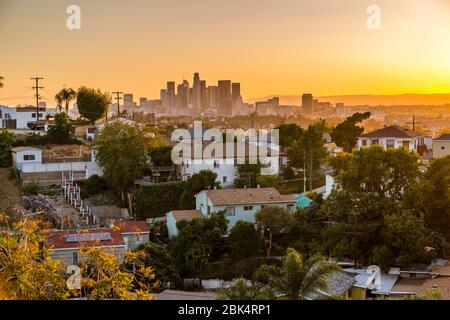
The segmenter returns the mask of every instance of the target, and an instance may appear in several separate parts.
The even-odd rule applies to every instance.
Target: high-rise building
[[[201,108],[205,108],[207,107],[207,103],[206,86],[206,82],[205,80],[201,80],[200,83],[200,99],[201,103],[200,104]]]
[[[183,83],[177,86],[177,107],[180,108],[186,108],[189,106],[190,94],[190,90],[189,83],[187,80],[183,80]]]
[[[218,83],[218,114],[221,116],[231,116],[232,114],[232,109],[231,88],[231,81],[229,80],[219,80]]]
[[[148,99],[145,97],[140,97],[139,100],[139,106],[142,107],[146,105],[147,105],[147,103]]]
[[[211,108],[217,108],[218,106],[218,87],[216,86],[209,86],[207,89],[207,106]]]
[[[167,106],[172,107],[176,106],[175,105],[175,82],[171,81],[167,82]]]
[[[160,98],[162,103],[162,107],[163,106],[167,107],[168,105],[168,93],[166,89],[161,89],[160,92]]]
[[[303,94],[302,99],[302,113],[307,116],[312,116],[313,112],[313,95],[308,93],[307,94]]]
[[[232,83],[232,101],[235,102],[240,98],[241,94],[241,90],[240,83]]]
[[[192,95],[192,106],[195,108],[200,108],[201,106],[201,82],[200,78],[199,73],[195,73],[194,76],[193,80]]]
[[[134,103],[133,94],[131,93],[127,93],[123,95],[123,100],[125,109],[126,108],[130,108],[134,107]]]

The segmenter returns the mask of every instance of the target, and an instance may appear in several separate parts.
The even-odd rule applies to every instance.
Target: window
[[[214,160],[214,168],[219,168],[219,162],[216,160]]]
[[[73,263],[74,264],[78,264],[79,262],[79,255],[78,251],[74,251],[76,252],[73,252],[73,257],[72,255]]]
[[[207,207],[207,215],[209,216],[211,213],[211,207],[209,204]]]
[[[32,118],[36,118],[36,113],[32,113]]]
[[[378,145],[379,144],[379,140],[378,139],[374,139],[373,141],[372,139],[372,145]]]
[[[287,209],[290,213],[291,212],[294,210],[294,205],[293,204],[289,204],[288,206],[287,204]]]
[[[362,142],[362,146],[367,146],[367,140],[363,139]]]
[[[389,148],[394,148],[394,140],[391,139],[386,141],[386,146],[389,150]]]
[[[235,216],[235,208],[233,207],[227,207],[225,211],[226,216]]]
[[[227,176],[224,176],[223,179],[223,183],[227,183]]]
[[[244,211],[249,211],[253,210],[253,206],[244,206]]]
[[[35,160],[35,155],[24,155],[24,161],[31,161]]]

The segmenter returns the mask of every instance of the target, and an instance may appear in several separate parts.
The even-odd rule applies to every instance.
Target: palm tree
[[[56,94],[55,99],[57,102],[60,110],[61,112],[61,106],[63,102],[65,105],[65,112],[68,113],[69,105],[71,100],[75,99],[76,95],[76,91],[71,88],[63,88]]]
[[[340,270],[340,267],[336,264],[327,262],[324,257],[317,255],[313,256],[308,259],[304,259],[302,255],[292,248],[288,248],[286,256],[284,257],[283,264],[281,268],[281,277],[279,283],[280,289],[294,299],[299,300],[304,300],[307,295],[317,290],[327,290],[327,276]]]

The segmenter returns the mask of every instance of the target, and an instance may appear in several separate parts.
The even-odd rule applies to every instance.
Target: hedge
[[[134,198],[134,207],[138,218],[143,219],[148,218],[161,217],[171,210],[180,210],[179,201],[185,187],[185,182],[181,181],[177,182],[160,183],[152,185],[139,187],[134,193],[133,200]]]

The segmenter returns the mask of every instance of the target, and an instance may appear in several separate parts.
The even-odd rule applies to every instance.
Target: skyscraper
[[[175,82],[171,81],[167,82],[167,105],[170,107],[174,107],[175,105]]]
[[[218,81],[218,114],[222,116],[228,116],[232,115],[232,108],[231,87],[231,81],[229,80],[222,80]]]
[[[126,108],[130,108],[134,107],[134,101],[133,94],[129,93],[127,93],[123,95],[123,100],[125,109]]]
[[[232,83],[232,101],[235,102],[238,100],[241,95],[241,90],[240,83]]]
[[[218,106],[218,87],[216,86],[209,86],[207,89],[207,106],[213,108],[217,108]]]
[[[201,80],[200,83],[200,99],[201,103],[200,104],[201,108],[203,108],[207,107],[207,103],[206,88],[206,82],[205,80]]]
[[[177,107],[180,108],[187,108],[189,104],[190,97],[189,96],[190,90],[189,83],[187,80],[183,80],[183,84],[178,85],[177,90]]]
[[[307,94],[303,94],[302,99],[302,113],[307,116],[312,116],[313,112],[313,95],[308,93]]]
[[[194,76],[193,80],[192,95],[192,106],[195,108],[200,108],[201,106],[201,82],[200,78],[199,73],[195,73]]]

